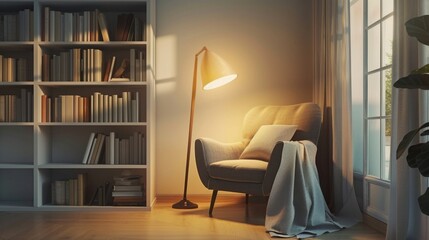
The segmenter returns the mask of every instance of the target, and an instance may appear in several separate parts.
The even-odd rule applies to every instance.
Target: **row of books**
[[[42,34],[44,41],[63,41],[67,42],[80,41],[97,41],[102,40],[108,42],[110,39],[109,27],[107,23],[105,15],[97,9],[93,11],[73,12],[64,12],[52,10],[48,7],[44,7],[44,12],[42,28]],[[116,30],[114,39],[118,41],[143,41],[145,25],[143,21],[131,13],[117,15]]]
[[[19,58],[5,57],[2,55],[0,55],[0,82],[7,82],[26,81],[28,80],[27,75],[27,60],[24,58]]]
[[[112,194],[113,201],[113,205],[122,206],[138,206],[145,205],[146,203],[144,191],[144,187],[142,186],[141,181],[142,176],[138,175],[126,175],[114,177],[114,184]]]
[[[144,22],[139,18],[130,13],[127,14],[122,14],[118,15],[117,20],[117,25],[115,39],[118,41],[144,41],[145,26]],[[105,39],[103,34],[103,40]]]
[[[78,41],[99,41],[99,34],[98,11],[70,12],[64,12],[52,10],[51,11],[49,7],[45,7],[44,10],[43,21],[42,34],[44,41],[63,41],[67,42]]]
[[[58,54],[48,55],[47,53],[43,53],[42,58],[42,77],[43,81],[73,81],[80,82],[78,81],[93,82],[101,82],[102,80],[103,52],[98,49],[70,49],[70,50],[61,52]]]
[[[16,14],[10,14],[0,15],[0,41],[32,41],[34,37],[33,11],[29,9],[25,9],[20,11]]]
[[[64,205],[79,206],[83,206],[85,201],[85,192],[86,180],[84,174],[78,174],[76,178],[64,180],[57,180],[51,183],[51,203],[55,205]]]
[[[0,122],[29,122],[33,121],[33,92],[25,89],[21,89],[20,94],[14,95],[0,95]]]
[[[77,48],[61,52],[57,54],[50,55],[47,53],[43,53],[42,60],[42,77],[43,81],[69,81],[82,82],[123,81],[145,81],[145,62],[143,52],[130,49],[129,59],[124,57],[121,61],[117,60],[116,56],[111,57],[104,65],[103,62],[103,51],[99,49],[83,49]]]
[[[122,92],[120,96],[116,94],[112,95],[103,94],[99,92],[95,92],[89,97],[77,95],[61,95],[54,97],[50,97],[46,95],[41,95],[41,121],[44,122],[139,122],[139,100],[140,102],[139,92]]]
[[[140,165],[146,163],[146,140],[144,134],[139,132],[135,132],[127,138],[120,138],[116,136],[115,132],[111,132],[107,135],[100,133],[93,133],[90,134],[89,138],[82,162],[82,164],[127,164]]]
[[[145,59],[142,51],[137,51],[134,49],[130,49],[129,59],[122,59],[121,63],[117,67],[117,61],[115,55],[107,62],[104,75],[103,81],[130,81],[135,82],[133,81],[141,82],[146,81],[145,72],[146,74],[146,68]]]
[[[108,181],[101,185],[100,185],[97,187],[92,195],[91,199],[89,200],[88,205],[92,205],[105,206],[111,205],[111,194],[112,188],[110,182],[109,183]]]

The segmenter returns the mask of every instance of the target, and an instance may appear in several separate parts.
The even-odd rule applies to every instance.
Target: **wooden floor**
[[[29,239],[33,240],[60,239],[177,239],[197,240],[234,239],[252,240],[271,239],[264,229],[264,215],[266,204],[262,201],[251,201],[247,206],[241,198],[233,201],[220,199],[216,204],[213,214],[213,218],[208,218],[208,201],[198,202],[199,208],[191,210],[179,210],[171,208],[171,204],[180,199],[172,199],[166,198],[159,201],[151,211],[142,211],[134,212],[126,211],[102,212],[0,212],[0,240],[12,239],[23,240]],[[339,231],[334,233],[326,234],[314,239],[350,239],[381,240],[385,237],[362,223],[361,223],[351,228]]]

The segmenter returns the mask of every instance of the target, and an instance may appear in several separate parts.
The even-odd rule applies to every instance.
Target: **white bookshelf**
[[[25,9],[32,9],[33,36],[31,41],[0,41],[0,55],[18,59],[25,59],[27,66],[27,80],[10,82],[0,81],[0,95],[16,95],[18,100],[23,88],[31,93],[31,121],[0,121],[0,211],[59,211],[150,210],[155,200],[154,187],[155,114],[154,51],[155,0],[24,0],[4,1],[0,0],[0,16],[15,14]],[[111,56],[128,57],[130,48],[142,52],[144,56],[143,72],[144,76],[143,81],[118,82],[93,82],[51,81],[45,81],[42,76],[43,62],[42,58],[44,53],[53,55],[72,49],[99,49],[103,51],[102,74],[104,74],[104,67]],[[42,122],[42,96],[79,95],[89,98],[95,91],[108,95],[118,95],[124,92],[139,92],[138,108],[138,118],[136,122]],[[67,13],[77,13],[98,10],[105,15],[107,28],[109,29],[110,41],[104,42],[99,31],[99,41],[44,41],[44,14],[47,7],[51,10]],[[82,160],[87,144],[89,136],[93,132],[108,135],[113,131],[119,138],[126,138],[139,131],[145,137],[144,152],[144,161],[140,164],[103,164],[82,164]],[[103,206],[87,205],[96,188],[108,182],[113,186],[113,177],[125,174],[142,175],[141,183],[144,187],[145,204],[136,206],[114,206],[110,204]],[[86,174],[86,185],[84,191],[86,196],[83,206],[55,205],[51,200],[51,184],[56,181],[76,178],[77,174]],[[118,14],[130,13],[143,21],[144,37],[137,41],[115,41],[115,32]],[[23,115],[28,110],[21,110]]]

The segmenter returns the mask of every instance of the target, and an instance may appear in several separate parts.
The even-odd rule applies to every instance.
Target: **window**
[[[390,179],[390,145],[391,123],[391,86],[392,82],[391,65],[393,30],[393,0],[350,0],[352,74],[352,87],[353,131],[355,170],[364,175],[387,181]]]

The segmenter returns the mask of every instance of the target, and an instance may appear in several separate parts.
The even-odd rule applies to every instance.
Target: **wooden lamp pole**
[[[193,127],[193,123],[195,104],[196,89],[197,81],[198,56],[203,52],[207,50],[207,49],[208,48],[204,47],[195,55],[194,66],[193,76],[192,91],[191,104],[190,113],[190,117],[188,135],[186,162],[185,178],[184,187],[183,199],[176,203],[172,206],[173,208],[182,209],[189,209],[198,208],[198,205],[192,202],[187,199],[187,193],[188,181],[189,167],[191,147],[192,133]]]

